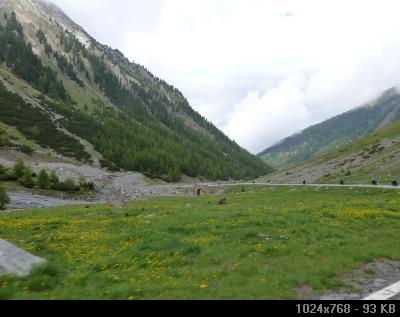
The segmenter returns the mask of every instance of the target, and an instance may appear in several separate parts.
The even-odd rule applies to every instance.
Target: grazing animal
[[[201,196],[201,189],[198,189],[197,192],[197,196]]]
[[[377,186],[378,184],[378,183],[375,179],[372,181],[372,185],[373,185]]]
[[[227,200],[228,199],[224,198],[219,201],[219,205],[226,205],[227,204]]]
[[[342,181],[341,179],[340,184],[340,185],[344,185],[345,184],[343,179]]]
[[[306,180],[303,180],[303,185],[306,185],[307,184]]]
[[[394,180],[392,183],[392,185],[397,187],[398,186],[400,185],[398,184],[397,180]]]

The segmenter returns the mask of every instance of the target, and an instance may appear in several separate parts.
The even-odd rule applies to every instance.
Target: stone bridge
[[[224,191],[224,187],[223,186],[219,186],[199,185],[195,185],[193,188],[193,195],[196,196],[212,195],[217,194]]]

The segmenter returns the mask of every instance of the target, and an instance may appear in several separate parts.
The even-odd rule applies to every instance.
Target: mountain
[[[400,95],[394,87],[384,93],[381,97],[369,104],[337,116],[319,124],[309,127],[300,133],[287,138],[259,154],[266,162],[277,168],[286,167],[296,163],[303,162],[317,155],[338,147],[342,145],[353,141],[393,122],[400,119]]]
[[[376,179],[380,184],[390,184],[394,180],[400,181],[400,120],[391,124],[357,140],[321,155],[310,160],[296,165],[262,178],[262,181],[267,181],[273,183],[301,183],[304,179],[309,183],[334,184],[339,184],[342,180],[347,184],[371,184],[372,179]]]
[[[149,176],[176,182],[182,174],[211,180],[250,179],[267,173],[272,170],[260,159],[252,155],[232,141],[207,120],[194,111],[179,90],[151,74],[145,67],[131,62],[120,52],[99,43],[57,7],[49,2],[41,0],[0,0],[0,134],[3,146],[12,147],[29,152],[35,151],[114,169],[122,169],[141,172]]]

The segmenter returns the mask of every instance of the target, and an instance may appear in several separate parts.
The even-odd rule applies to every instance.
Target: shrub
[[[12,173],[8,173],[0,175],[0,181],[18,181],[18,178]]]
[[[80,187],[76,185],[73,179],[67,179],[66,181],[62,182],[55,183],[51,185],[51,187],[53,190],[69,192],[79,191],[80,189]]]
[[[59,179],[57,175],[53,170],[50,175],[50,181],[52,184],[56,184],[59,183]]]
[[[79,177],[79,183],[80,187],[84,187],[87,182],[85,177],[82,175]]]
[[[81,176],[79,180],[79,184],[81,189],[88,191],[92,191],[96,188],[94,188],[94,183],[92,182],[87,182],[87,181],[84,176]]]
[[[38,184],[39,188],[43,189],[47,189],[49,188],[51,184],[50,182],[50,178],[48,174],[45,170],[41,170],[38,176]]]
[[[100,162],[102,168],[106,168],[110,171],[113,172],[117,172],[121,170],[116,164],[107,160],[102,159]]]
[[[2,175],[6,174],[7,170],[5,167],[0,164],[0,175]]]
[[[19,150],[24,153],[28,155],[31,155],[34,151],[31,147],[24,145],[22,145],[18,147]]]
[[[1,210],[5,209],[6,205],[10,203],[11,202],[10,198],[5,190],[3,186],[0,186],[0,208]]]
[[[10,141],[7,135],[3,134],[1,130],[0,132],[0,147],[6,147],[10,145]]]
[[[25,187],[28,188],[33,188],[35,185],[35,183],[32,176],[32,171],[29,169],[31,168],[26,168],[24,174],[19,180],[20,185]]]
[[[88,191],[94,191],[95,189],[94,183],[93,182],[89,182],[85,185],[84,189]]]
[[[65,180],[64,184],[67,189],[67,191],[79,191],[80,189],[80,187],[76,185],[74,180],[71,178],[69,178]]]
[[[26,169],[26,167],[23,161],[21,160],[17,160],[14,165],[13,169],[13,173],[17,178],[18,179],[22,178],[24,176]]]

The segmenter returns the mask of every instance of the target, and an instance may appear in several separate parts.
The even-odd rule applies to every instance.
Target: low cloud
[[[131,59],[145,66],[157,75],[179,88],[187,96],[193,107],[205,116],[241,145],[254,153],[258,153],[283,138],[301,130],[308,126],[372,100],[384,90],[400,83],[400,36],[399,1],[389,0],[281,0],[255,0],[248,2],[237,0],[154,0],[145,5],[143,1],[117,0],[54,0],[91,33],[105,43],[120,49]]]

